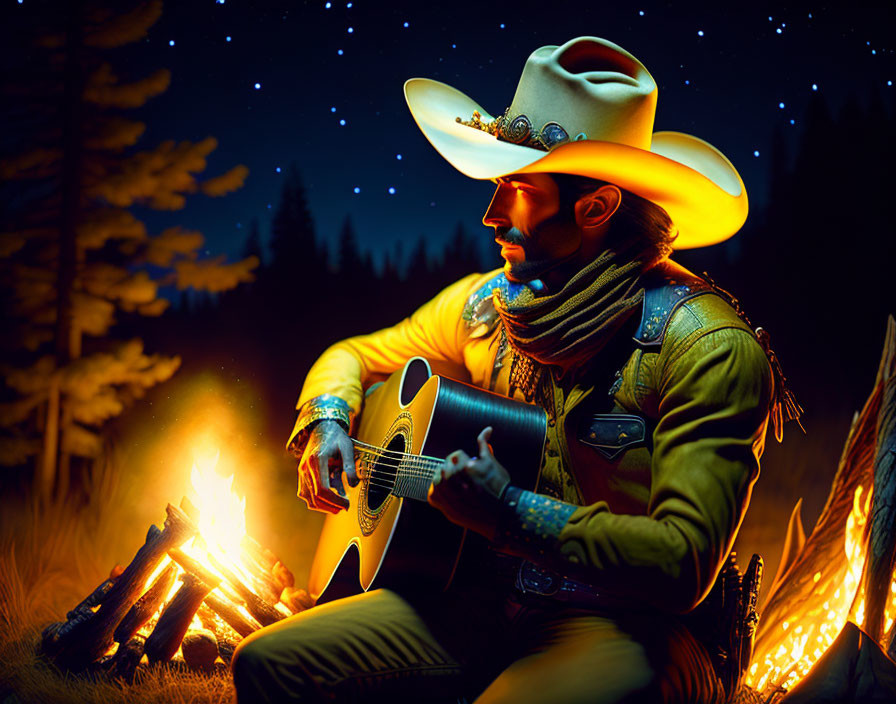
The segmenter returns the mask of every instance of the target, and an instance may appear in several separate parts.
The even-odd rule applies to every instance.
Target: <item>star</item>
[[[704,35],[704,31],[702,30],[698,30],[697,34],[699,35],[697,36],[703,37]]]
[[[231,42],[232,38],[232,37],[228,35],[225,39],[226,39],[226,42]]]
[[[259,83],[255,83],[254,86],[255,89],[258,90],[261,88],[261,84]]]
[[[361,191],[360,187],[356,187],[358,186],[354,187],[353,191],[355,194],[359,194]]]
[[[175,46],[175,41],[173,40],[169,40],[169,46]]]
[[[755,158],[760,156],[760,152],[758,150],[754,150],[753,154]]]
[[[396,155],[396,159],[398,160],[402,160],[402,156],[400,153]]]
[[[391,195],[393,195],[396,193],[396,189],[395,188],[390,186],[388,189],[388,193]]]

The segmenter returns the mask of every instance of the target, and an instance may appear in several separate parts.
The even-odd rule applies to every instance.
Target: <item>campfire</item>
[[[228,664],[239,641],[260,628],[310,607],[312,602],[306,591],[295,588],[293,575],[277,558],[248,535],[245,526],[245,500],[232,491],[233,476],[225,478],[216,473],[217,455],[212,461],[194,463],[191,475],[193,498],[184,497],[179,507],[169,504],[163,531],[151,525],[144,544],[126,568],[117,567],[84,601],[67,614],[67,621],[49,625],[43,632],[41,650],[62,666],[74,670],[95,669],[131,682],[139,666],[177,661],[192,669],[209,672]]]

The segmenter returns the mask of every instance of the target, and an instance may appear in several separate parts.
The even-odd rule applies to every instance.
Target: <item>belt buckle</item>
[[[545,570],[524,559],[520,565],[517,577],[517,588],[524,594],[529,593],[540,596],[554,596],[560,591],[562,584],[562,578],[552,571]]]

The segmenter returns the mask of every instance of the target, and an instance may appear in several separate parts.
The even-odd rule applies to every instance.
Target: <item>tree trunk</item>
[[[60,385],[59,372],[54,372],[51,376],[49,383],[49,392],[44,430],[43,446],[38,475],[36,479],[36,494],[42,504],[46,505],[50,500],[55,483],[58,454],[59,427]]]
[[[56,367],[61,371],[75,358],[80,355],[80,338],[75,325],[73,300],[77,277],[78,261],[77,230],[80,218],[82,189],[81,175],[83,160],[83,99],[85,84],[84,68],[82,64],[84,22],[82,0],[70,0],[67,5],[66,41],[63,98],[61,109],[62,144],[61,205],[59,228],[59,245],[57,283],[55,345]],[[59,425],[58,434],[64,438],[72,418],[66,399],[61,397],[62,421]],[[59,471],[69,472],[69,453],[65,443],[57,440],[59,461],[56,478]]]

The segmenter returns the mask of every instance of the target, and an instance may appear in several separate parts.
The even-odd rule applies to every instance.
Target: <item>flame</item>
[[[780,643],[777,649],[772,648],[762,661],[752,663],[745,677],[745,683],[760,693],[789,690],[805,677],[838,636],[848,619],[861,627],[864,620],[864,589],[859,589],[866,558],[864,533],[871,505],[872,494],[861,485],[856,488],[850,513],[847,519],[844,540],[844,565],[842,570],[823,582],[821,572],[816,572],[812,579],[813,598],[816,604],[798,624],[784,620],[780,625]],[[886,631],[890,629],[896,615],[896,572],[891,584],[890,597],[885,609]]]
[[[244,562],[243,544],[247,537],[245,517],[246,499],[238,495],[233,489],[233,475],[224,477],[215,470],[221,455],[217,450],[213,456],[206,454],[195,458],[191,472],[192,493],[189,498],[198,510],[198,535],[182,547],[183,551],[196,560],[211,573],[221,578],[221,582],[215,590],[238,606],[238,610],[251,622],[256,621],[217,565],[230,572],[251,589],[256,592],[257,581]],[[144,635],[150,634],[164,606],[173,598],[181,585],[180,577],[185,571],[167,555],[145,582],[146,590],[171,563],[176,567],[176,578],[157,613],[140,631]],[[202,621],[195,615],[190,628],[203,628]]]

